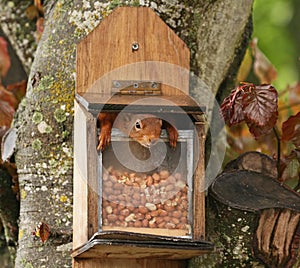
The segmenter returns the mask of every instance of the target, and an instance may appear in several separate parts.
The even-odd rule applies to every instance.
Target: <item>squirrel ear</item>
[[[140,119],[137,119],[135,123],[135,129],[138,131],[142,129],[143,127],[142,123]]]

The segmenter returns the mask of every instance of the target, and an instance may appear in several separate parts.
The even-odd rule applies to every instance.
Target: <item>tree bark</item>
[[[17,256],[16,267],[71,267],[70,248],[72,225],[72,136],[75,65],[76,42],[90,31],[117,5],[125,5],[125,1],[77,1],[67,0],[63,1],[45,1],[46,26],[41,40],[38,46],[33,64],[28,64],[26,60],[26,49],[20,49],[22,62],[30,71],[27,95],[19,108],[14,125],[19,130],[15,157],[18,169],[21,195],[19,246]],[[237,67],[241,61],[251,32],[251,0],[243,1],[220,0],[210,1],[173,1],[160,0],[156,1],[139,1],[146,5],[150,5],[177,34],[187,43],[192,52],[191,65],[192,71],[201,78],[215,95],[221,86],[221,92],[228,91],[227,85],[232,83]],[[190,267],[197,267],[209,263],[210,267],[227,263],[228,259],[223,249],[210,256],[203,256],[192,262]],[[213,214],[209,213],[207,217],[208,222],[214,222],[212,225],[208,224],[208,238],[219,245],[224,237],[218,237],[215,229],[218,225]],[[50,238],[44,243],[33,234],[40,221],[50,226]],[[20,36],[9,28],[6,32],[12,40]],[[201,95],[201,91],[194,90],[192,94],[196,97]],[[245,265],[245,259],[236,261],[241,265]],[[250,251],[245,251],[245,257],[251,256]],[[135,5],[138,1],[127,1]],[[238,240],[238,233],[232,233]],[[215,206],[208,202],[208,207]],[[228,226],[220,225],[225,230]],[[232,216],[225,213],[224,217]],[[15,40],[14,45],[19,46]]]
[[[49,14],[46,18],[47,23],[36,53],[36,57],[31,69],[26,98],[22,103],[17,114],[15,125],[18,129],[18,135],[16,161],[18,168],[21,197],[19,241],[19,245],[16,262],[16,267],[71,267],[70,248],[67,244],[71,242],[72,232],[72,136],[75,58],[76,39],[73,35],[73,29],[68,23],[68,11],[72,5],[72,1],[59,2],[49,10]],[[41,221],[50,227],[50,238],[44,243],[33,233]]]
[[[32,0],[17,1],[19,0],[3,0],[0,4],[1,8],[0,11],[0,19],[1,27],[3,31],[9,38],[9,40],[13,47],[15,52],[18,56],[26,72],[29,73],[31,65],[33,61],[34,55],[36,48],[36,44],[34,36],[32,33],[35,31],[35,23],[33,20],[29,20],[26,14],[26,10],[28,6],[32,5]]]
[[[16,193],[13,190],[14,185],[13,184],[13,179],[11,175],[8,171],[6,167],[10,168],[8,164],[0,164],[0,219],[1,225],[3,225],[6,243],[6,244],[11,256],[11,260],[14,261],[16,253],[17,242],[18,234],[18,227],[17,223],[19,215],[19,205],[17,201]],[[17,179],[16,175],[14,179]]]

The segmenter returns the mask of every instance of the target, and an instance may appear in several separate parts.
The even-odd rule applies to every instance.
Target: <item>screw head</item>
[[[119,88],[121,86],[119,82],[117,81],[113,81],[113,83],[114,87]]]
[[[135,41],[132,45],[132,51],[137,51],[139,48],[139,44],[136,42]]]
[[[156,82],[152,82],[151,87],[153,88],[157,88],[157,83]]]

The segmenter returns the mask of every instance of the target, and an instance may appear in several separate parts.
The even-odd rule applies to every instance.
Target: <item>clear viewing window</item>
[[[126,137],[120,132],[114,129],[112,133],[112,143],[103,153],[99,155],[99,161],[102,161],[102,165],[100,165],[99,180],[100,191],[99,195],[100,211],[100,224],[99,228],[103,230],[114,230],[135,232],[171,236],[177,236],[182,237],[191,236],[192,202],[193,146],[193,132],[190,130],[179,131],[179,136],[176,149],[171,148],[168,143],[166,133],[162,134],[161,139],[150,150],[133,141]]]

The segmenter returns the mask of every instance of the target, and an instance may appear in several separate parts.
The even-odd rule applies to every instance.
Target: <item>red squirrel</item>
[[[178,137],[178,133],[176,128],[168,122],[162,120],[154,115],[148,114],[116,113],[109,113],[101,112],[98,116],[97,120],[100,126],[100,130],[99,141],[97,149],[103,151],[110,144],[111,138],[111,131],[113,126],[121,130],[122,132],[141,144],[143,146],[148,148],[155,143],[160,137],[162,127],[166,129],[168,133],[169,137],[169,143],[172,148],[176,148],[177,141]]]

